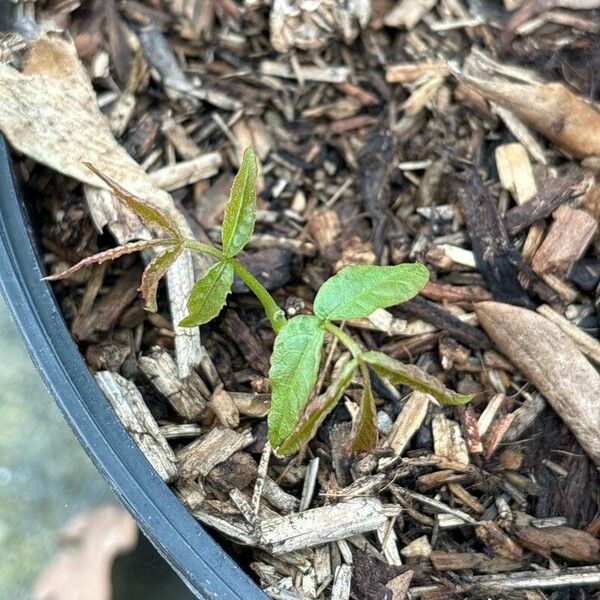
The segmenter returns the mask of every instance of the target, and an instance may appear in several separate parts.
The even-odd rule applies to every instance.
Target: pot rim
[[[48,282],[42,280],[41,263],[13,175],[7,145],[0,133],[0,282],[0,290],[7,304],[10,314],[45,385],[54,398],[69,426],[98,470],[119,499],[135,519],[141,530],[198,598],[265,600],[266,596],[249,577],[197,522],[158,475],[126,431],[90,373],[65,323]]]

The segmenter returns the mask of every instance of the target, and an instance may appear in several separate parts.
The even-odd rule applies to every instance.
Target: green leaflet
[[[146,223],[156,225],[168,232],[176,239],[181,239],[185,236],[180,232],[177,222],[169,213],[138,198],[123,188],[114,180],[100,171],[90,163],[83,163],[110,187],[113,194],[133,211]]]
[[[363,390],[359,412],[353,427],[351,448],[353,452],[366,452],[371,451],[377,446],[378,436],[376,407],[369,378],[368,368],[362,364],[361,372],[363,381]]]
[[[159,282],[183,251],[183,247],[180,243],[165,250],[154,258],[147,266],[143,274],[141,284],[139,290],[146,302],[145,309],[151,312],[156,312],[157,308],[156,293]]]
[[[323,421],[336,405],[346,388],[350,384],[358,361],[354,359],[345,365],[340,373],[323,394],[314,399],[306,408],[298,422],[286,438],[279,446],[274,448],[275,453],[280,456],[288,455],[298,451],[301,447],[313,438]]]
[[[254,227],[255,219],[256,197],[255,183],[257,175],[257,162],[255,153],[252,148],[247,148],[244,152],[240,168],[234,179],[230,193],[230,198],[225,210],[222,227],[222,243],[225,254],[230,257],[235,256],[244,246],[251,237]]]
[[[382,266],[360,265],[346,267],[324,283],[317,293],[314,303],[314,312],[320,319],[339,320],[368,317],[375,309],[388,307],[408,300],[416,295],[429,280],[429,271],[425,266],[418,263],[405,263],[393,266]]]
[[[462,395],[447,389],[438,379],[428,374],[421,369],[413,365],[406,365],[380,352],[370,351],[361,355],[360,360],[370,366],[377,374],[395,384],[405,384],[412,388],[429,394],[435,398],[440,404],[449,405],[465,404],[472,399],[472,395]]]
[[[293,318],[286,323],[276,337],[272,354],[269,376],[272,391],[271,398],[271,406],[268,416],[269,439],[272,447],[276,449],[295,427],[302,412],[316,383],[325,331],[320,326],[319,320],[315,316],[301,315]]]
[[[208,322],[217,316],[225,304],[227,296],[230,292],[234,277],[234,272],[232,266],[225,262],[218,262],[210,267],[206,273],[194,285],[189,296],[187,306],[189,314],[178,324],[183,327],[190,327],[200,325]]]

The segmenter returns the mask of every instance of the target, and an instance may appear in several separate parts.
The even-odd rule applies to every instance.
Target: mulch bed
[[[539,0],[493,2],[364,0],[345,4],[322,0],[123,1],[37,2],[35,17],[70,33],[119,143],[150,172],[162,169],[166,187],[197,238],[218,240],[223,207],[243,149],[254,145],[261,161],[256,233],[241,259],[292,316],[308,309],[320,284],[345,265],[422,261],[432,272],[431,281],[416,299],[347,325],[362,346],[420,366],[458,392],[476,395],[468,407],[441,407],[421,394],[374,379],[381,444],[374,454],[354,456],[345,451],[360,392],[353,386],[304,451],[286,460],[272,455],[267,444],[268,366],[274,335],[256,301],[238,281],[220,318],[201,328],[202,353],[192,374],[181,379],[174,356],[175,338],[166,290],[160,286],[158,314],[146,314],[137,292],[143,261],[135,256],[92,268],[53,287],[82,354],[134,439],[200,522],[233,543],[231,551],[271,598],[397,599],[404,598],[592,598],[600,589],[600,533],[598,453],[600,408],[595,367],[600,361],[597,287],[600,280],[598,229],[600,190],[594,171],[600,166],[600,113],[589,106],[598,99],[600,3]],[[25,187],[43,222],[40,237],[49,271],[56,272],[91,253],[114,246],[113,237],[94,228],[80,185],[26,159],[17,159]],[[221,156],[214,170],[173,169],[215,152]],[[348,358],[328,341],[325,351],[331,376]]]

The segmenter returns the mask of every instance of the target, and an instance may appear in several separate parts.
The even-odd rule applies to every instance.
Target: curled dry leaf
[[[600,376],[572,341],[557,326],[538,314],[526,309],[496,302],[483,302],[476,305],[476,312],[480,323],[498,347],[531,381],[546,398],[555,411],[570,429],[590,458],[600,467]]]
[[[157,187],[149,176],[113,137],[108,120],[99,109],[96,96],[84,67],[77,56],[74,45],[55,36],[46,36],[33,41],[26,51],[21,72],[8,64],[0,64],[0,129],[13,147],[37,161],[91,186],[86,192],[92,217],[98,227],[107,226],[120,244],[135,239],[151,237],[135,214],[110,194],[110,181],[119,182],[130,196],[142,199],[169,216],[169,222],[176,224],[178,230],[191,237],[187,224],[175,207],[169,194]],[[185,301],[195,279],[191,259],[184,254],[167,275],[171,314],[176,324],[186,315]],[[198,332],[174,328],[177,360],[182,376],[186,376],[202,354]],[[89,162],[105,176],[104,184],[85,164]],[[198,268],[207,269],[210,261],[198,256]]]
[[[600,156],[600,112],[582,98],[572,92],[561,83],[517,83],[504,78],[474,76],[463,72],[456,76],[461,82],[486,98],[509,110],[525,123],[535,129],[563,150],[580,157]]]

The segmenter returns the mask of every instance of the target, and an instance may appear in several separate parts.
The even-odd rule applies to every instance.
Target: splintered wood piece
[[[351,591],[352,567],[346,564],[343,564],[338,566],[335,572],[330,599],[333,600],[349,600]]]
[[[494,421],[491,425],[487,433],[485,441],[485,452],[484,456],[486,460],[489,460],[493,455],[509,429],[515,416],[516,415],[512,412],[502,416]]]
[[[542,305],[537,308],[537,311],[555,324],[576,343],[580,350],[595,362],[600,364],[600,342],[595,338],[588,334],[582,329],[573,324],[567,319],[555,311],[549,305]]]
[[[166,398],[177,414],[190,421],[198,421],[206,407],[206,399],[210,393],[206,386],[197,373],[193,372],[185,379],[180,378],[179,371],[175,362],[167,350],[159,347],[154,347],[148,355],[140,357],[138,364],[139,369],[149,380],[156,390]]]
[[[71,325],[72,334],[78,341],[93,341],[96,332],[107,332],[112,329],[125,309],[139,295],[137,290],[142,270],[136,267],[129,270],[117,279],[116,283],[111,287],[108,293],[95,302],[93,309],[83,314],[78,314]]]
[[[193,511],[200,508],[204,502],[206,495],[202,483],[198,481],[188,480],[179,480],[175,485],[175,489],[177,494],[189,509]]]
[[[107,371],[101,371],[96,374],[96,381],[114,409],[123,425],[142,452],[163,480],[167,482],[175,480],[178,475],[178,462],[176,456],[161,432],[154,418],[150,412],[140,392],[134,384],[118,374]]]
[[[220,384],[210,397],[209,403],[218,420],[222,425],[231,429],[235,429],[239,424],[239,410],[230,393],[225,390]]]
[[[260,74],[265,75],[283,78],[331,83],[342,83],[348,81],[350,74],[350,68],[343,66],[329,66],[321,67],[306,65],[300,66],[296,69],[290,67],[285,64],[269,60],[264,60],[260,62]]]
[[[390,600],[405,600],[414,574],[414,570],[408,570],[403,573],[389,580],[384,586],[392,592],[392,596]]]
[[[522,144],[504,144],[496,148],[496,163],[501,184],[504,188],[511,192],[517,204],[523,204],[532,198],[537,190],[536,182],[527,152]],[[530,228],[522,249],[522,253],[525,260],[530,261],[541,243],[545,227],[543,222],[535,222]]]
[[[203,508],[198,508],[192,511],[193,516],[202,523],[213,528],[234,541],[243,545],[253,546],[256,545],[258,539],[256,533],[241,516],[236,519],[229,514],[225,517]]]
[[[388,311],[384,309],[376,309],[369,317],[361,319],[351,319],[346,322],[349,326],[371,330],[380,332],[390,336],[400,335],[406,332],[407,326],[407,322],[394,316]]]
[[[299,500],[294,496],[284,491],[274,480],[269,477],[266,477],[264,485],[262,495],[269,503],[283,513],[287,513],[297,511],[299,507]]]
[[[491,549],[498,556],[511,560],[519,560],[523,553],[522,548],[515,542],[493,521],[480,521],[475,528],[475,532],[478,538]]]
[[[384,24],[389,27],[404,27],[409,30],[414,28],[429,11],[436,5],[438,0],[402,0],[391,9],[384,17]]]
[[[252,498],[252,506],[255,514],[258,514],[261,499],[267,475],[272,449],[268,439],[264,446],[257,472],[257,475]]]
[[[320,462],[320,457],[314,457],[307,466],[300,502],[300,506],[299,510],[302,511],[306,510],[310,506],[315,492]]]
[[[592,566],[590,567],[579,567],[530,571],[511,574],[505,573],[494,576],[489,575],[469,578],[468,583],[469,592],[477,597],[483,594],[499,594],[503,595],[516,590],[529,590],[539,588],[543,589],[550,588],[572,588],[577,589],[584,586],[595,586],[600,584],[600,566]]]
[[[448,483],[448,488],[453,495],[457,498],[467,507],[477,514],[482,515],[485,511],[484,506],[471,494],[459,483],[453,482]]]
[[[478,455],[483,451],[483,447],[481,441],[477,416],[472,406],[468,405],[469,406],[461,406],[457,407],[459,412],[461,425],[463,430],[469,454],[474,455]]]
[[[459,424],[445,417],[445,415],[440,413],[434,416],[432,420],[432,431],[434,447],[434,451],[437,456],[444,457],[463,464],[469,464],[469,458],[466,444],[461,432]]]
[[[312,213],[308,221],[308,229],[321,255],[327,260],[332,263],[336,262],[340,257],[341,251],[339,244],[339,240],[342,230],[338,215],[334,210],[325,210]]]
[[[572,341],[554,324],[539,314],[522,308],[494,302],[485,302],[477,304],[476,309],[481,325],[496,343],[498,347],[531,381],[546,398],[560,417],[571,430],[590,458],[600,467],[600,413],[597,402],[600,395],[600,376]]]
[[[430,299],[435,301],[452,303],[461,302],[475,302],[494,299],[492,294],[484,288],[479,286],[456,286],[449,284],[434,282],[429,281],[420,292],[420,294]]]
[[[251,444],[254,440],[250,431],[239,433],[233,430],[221,427],[215,427],[207,434],[181,449],[177,454],[180,465],[180,478],[185,479],[194,479],[200,476],[205,476],[217,465],[223,462],[235,453]]]
[[[388,467],[400,457],[413,436],[420,428],[427,414],[429,404],[432,400],[432,397],[422,392],[417,391],[413,391],[405,403],[393,426],[391,431],[386,441],[386,445],[393,449],[394,456],[382,459],[379,464],[381,468]]]
[[[378,540],[381,546],[383,555],[385,559],[389,564],[399,566],[403,564],[399,553],[397,536],[394,530],[395,517],[379,527],[376,532]]]
[[[537,190],[536,184],[528,154],[523,145],[516,143],[498,145],[495,151],[495,158],[501,185],[505,189],[511,192],[517,204],[521,204],[533,197]]]
[[[420,558],[428,558],[432,551],[432,547],[427,536],[424,535],[414,540],[399,551],[401,555],[407,558],[411,558],[415,557]]]
[[[208,179],[217,174],[222,163],[221,155],[217,152],[211,152],[177,163],[165,166],[149,174],[154,184],[161,189],[168,191],[172,191],[194,183],[203,179]]]
[[[265,417],[268,413],[270,406],[270,394],[242,392],[228,392],[231,398],[235,404],[238,410],[241,415],[259,418]]]
[[[585,210],[575,209],[564,205],[557,208],[553,214],[554,220],[544,240],[532,260],[532,267],[539,274],[550,272],[565,273],[574,262],[583,256],[598,230],[598,224],[595,218]]]
[[[301,513],[276,518],[263,521],[260,526],[260,533],[261,545],[268,551],[274,554],[280,554],[314,546],[332,541],[348,538],[357,534],[375,530],[384,523],[387,519],[380,501],[374,498],[357,498],[336,504],[307,510]]]
[[[490,399],[485,408],[479,417],[477,425],[478,425],[478,430],[480,437],[484,437],[488,431],[498,412],[504,403],[506,398],[505,394],[496,394]]]
[[[422,76],[445,76],[449,74],[449,69],[446,63],[438,61],[436,62],[408,63],[388,65],[386,68],[386,81],[389,83],[407,83],[419,80]]]

